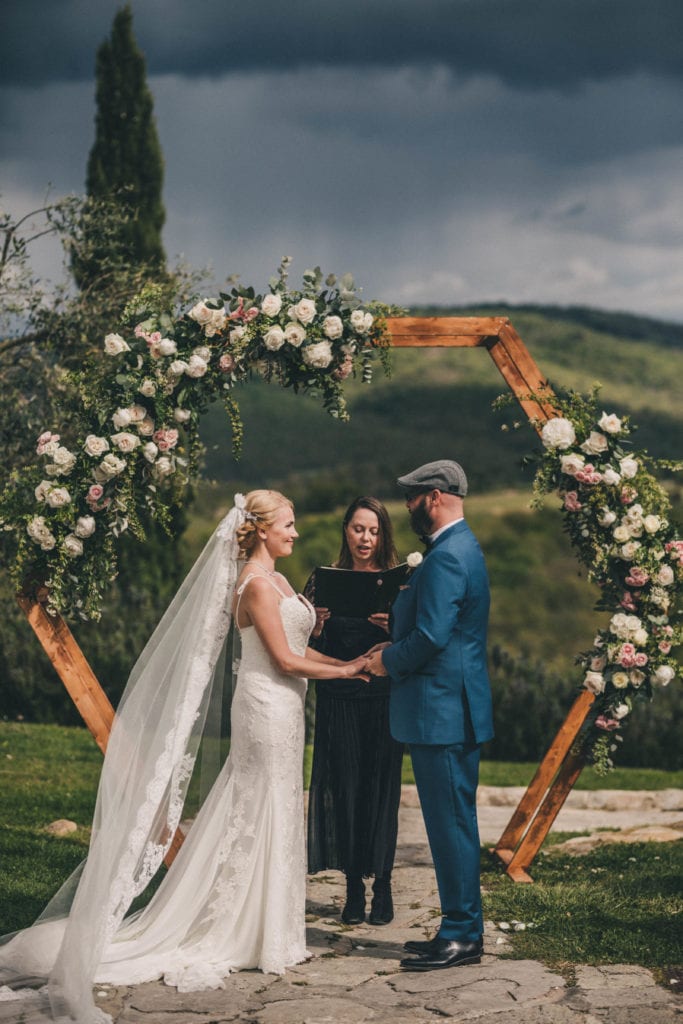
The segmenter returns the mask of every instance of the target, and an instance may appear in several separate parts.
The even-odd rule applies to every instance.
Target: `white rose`
[[[316,306],[314,301],[310,299],[302,299],[290,310],[290,314],[293,310],[295,318],[305,325],[311,323],[316,314]]]
[[[110,450],[110,442],[104,437],[98,437],[94,434],[87,434],[83,448],[86,454],[97,458]]]
[[[104,350],[106,354],[113,356],[117,355],[123,352],[130,351],[130,347],[120,335],[115,333],[111,333],[104,338]]]
[[[211,322],[214,311],[209,308],[204,301],[200,301],[190,310],[188,315],[198,323],[202,325],[205,325]]]
[[[667,592],[660,587],[653,587],[650,593],[650,599],[652,603],[659,607],[664,611],[668,610],[670,603],[670,598]]]
[[[634,687],[639,687],[645,679],[646,677],[645,673],[637,669],[632,669],[629,673],[629,677],[631,682]]]
[[[630,532],[628,528],[624,525],[618,525],[613,531],[613,536],[616,542],[622,544],[629,540],[630,536]]]
[[[65,446],[59,446],[52,456],[54,463],[61,467],[64,473],[70,472],[76,461],[76,456],[69,451]]]
[[[577,471],[583,469],[585,462],[585,457],[576,453],[572,453],[561,457],[560,463],[562,472],[573,477]]]
[[[177,345],[174,340],[167,338],[162,338],[157,345],[157,349],[160,355],[167,357],[177,353]]]
[[[607,656],[603,654],[598,656],[593,657],[590,662],[590,667],[592,671],[597,672],[602,672],[606,666],[607,662]]]
[[[646,630],[642,628],[637,628],[639,629],[634,630],[632,635],[634,644],[639,646],[643,646],[647,643],[648,639],[648,634]]]
[[[34,493],[37,501],[44,502],[50,490],[55,486],[53,482],[44,479],[35,489]]]
[[[413,552],[407,555],[406,561],[409,567],[413,569],[417,567],[422,563],[423,559],[423,555],[419,552]]]
[[[285,341],[284,331],[279,326],[275,325],[270,328],[264,335],[264,344],[269,351],[277,351],[284,345]]]
[[[200,346],[193,349],[193,354],[197,356],[201,359],[208,363],[211,357],[211,349],[207,346]]]
[[[54,440],[49,442],[43,446],[40,454],[52,457],[59,447],[59,440]]]
[[[295,347],[299,348],[306,338],[306,334],[304,329],[299,323],[291,322],[286,327],[284,331],[284,338],[286,342]]]
[[[615,414],[607,414],[604,410],[602,416],[598,422],[598,426],[607,433],[612,434],[620,433],[621,427],[621,421]]]
[[[574,428],[570,421],[561,417],[555,417],[544,424],[541,434],[541,438],[542,442],[546,448],[557,449],[563,450],[568,448],[575,442],[576,438]]]
[[[624,703],[621,703],[612,709],[612,714],[615,719],[620,720],[629,714],[630,709],[628,705]]]
[[[629,561],[633,559],[637,550],[642,546],[637,540],[631,540],[621,546],[621,557],[625,560]]]
[[[608,444],[607,439],[604,434],[592,430],[589,436],[581,446],[581,450],[589,454],[598,454],[606,450],[607,450]]]
[[[271,293],[264,297],[261,307],[261,312],[268,317],[274,317],[280,312],[282,305],[282,299],[280,294]]]
[[[156,386],[155,382],[148,378],[143,381],[140,387],[139,391],[146,397],[151,397],[155,395],[156,391]]]
[[[168,371],[175,376],[181,376],[187,371],[188,365],[187,361],[181,360],[175,360],[168,366]]]
[[[661,528],[662,524],[661,517],[653,514],[648,514],[643,520],[643,525],[646,531],[650,534],[654,534]]]
[[[224,329],[228,319],[224,309],[213,310],[213,314],[210,322],[204,327],[204,333],[206,337],[212,337],[217,333]]]
[[[63,541],[63,547],[71,557],[77,557],[83,554],[83,545],[81,540],[74,534],[68,534]]]
[[[603,472],[603,482],[610,486],[614,486],[620,483],[621,479],[620,475],[611,467],[607,467]]]
[[[334,315],[325,317],[323,324],[323,330],[326,337],[332,340],[340,338],[343,333],[343,324],[341,318],[338,316]]]
[[[122,429],[130,425],[132,421],[132,417],[129,409],[120,408],[113,414],[112,419],[114,426],[118,429]]]
[[[162,456],[155,462],[155,470],[158,477],[163,478],[173,473],[174,469],[171,459],[167,456]]]
[[[667,686],[675,677],[675,671],[670,665],[663,665],[658,667],[654,673],[650,677],[651,682],[656,685]]]
[[[304,362],[314,368],[325,369],[332,361],[332,350],[329,341],[324,341],[311,345],[306,346],[302,349]]]
[[[656,577],[656,582],[662,586],[670,586],[674,581],[674,572],[671,566],[667,565],[663,565],[659,570]]]
[[[59,508],[71,503],[71,497],[67,489],[63,487],[54,487],[46,494],[46,501],[48,505],[53,508]]]
[[[638,460],[630,457],[625,458],[620,460],[619,464],[622,477],[628,479],[635,477],[639,467]]]
[[[94,517],[90,516],[84,516],[78,518],[74,531],[74,533],[77,537],[84,538],[90,537],[94,532],[96,528],[96,523]]]
[[[106,455],[98,467],[95,469],[94,474],[97,482],[101,483],[114,477],[122,472],[126,466],[125,460],[119,458],[112,453]]]
[[[50,550],[55,547],[56,542],[55,538],[47,526],[43,516],[36,516],[27,525],[27,532],[29,536],[35,543],[39,544],[42,550]]]
[[[599,525],[606,527],[615,522],[617,514],[605,507],[600,510],[600,514],[598,520]]]
[[[178,407],[174,409],[174,413],[173,413],[175,421],[179,423],[184,423],[188,421],[191,416],[191,411],[184,409]]]
[[[125,453],[130,453],[140,444],[140,440],[138,436],[128,432],[121,432],[111,436],[111,439],[115,446],[121,451]]]
[[[158,453],[158,448],[155,443],[150,441],[144,444],[142,450],[144,457],[148,462],[153,463],[155,460]]]
[[[627,673],[622,671],[618,671],[613,674],[611,681],[614,687],[619,689],[627,687],[629,682],[629,677]]]
[[[597,695],[602,693],[605,688],[605,682],[604,678],[600,672],[591,671],[587,671],[583,683],[584,688]]]
[[[241,340],[246,335],[246,329],[243,325],[239,325],[231,330],[229,333],[229,338],[230,342],[234,344]]]
[[[359,333],[364,333],[365,329],[365,312],[361,309],[356,309],[351,312],[350,321],[353,328]]]
[[[365,332],[369,331],[372,326],[374,319],[373,315],[368,312],[366,312],[364,316],[364,321],[363,326]]]
[[[141,422],[147,414],[146,408],[140,404],[135,404],[127,408],[131,416],[131,422],[136,423]]]
[[[192,378],[199,378],[205,375],[208,369],[208,366],[205,360],[194,354],[191,355],[185,371],[186,375]]]
[[[140,434],[144,436],[150,436],[154,431],[154,422],[151,417],[147,416],[141,422],[137,424],[137,428]]]

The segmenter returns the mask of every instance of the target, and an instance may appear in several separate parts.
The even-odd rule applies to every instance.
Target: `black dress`
[[[308,813],[308,870],[312,873],[327,869],[338,869],[351,876],[387,876],[392,871],[397,839],[403,745],[392,738],[389,729],[389,679],[379,678],[367,683],[361,680],[316,680],[316,706],[313,760]],[[346,661],[366,652],[369,648],[388,639],[386,632],[364,619],[332,616],[326,623],[320,638],[311,638],[311,645],[327,655]],[[312,578],[305,589],[306,596],[315,604]]]

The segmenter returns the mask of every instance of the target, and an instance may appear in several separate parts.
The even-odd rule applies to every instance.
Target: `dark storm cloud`
[[[569,89],[581,82],[640,73],[680,77],[683,73],[683,4],[678,0],[422,0],[293,0],[289,4],[278,0],[133,0],[135,30],[152,74],[221,75],[235,71],[264,71],[320,65],[392,67],[411,64],[443,64],[462,75],[492,72],[508,83],[529,87],[539,84]],[[108,32],[118,1],[104,0],[2,0],[0,17],[0,82],[26,85],[92,78],[95,49]]]

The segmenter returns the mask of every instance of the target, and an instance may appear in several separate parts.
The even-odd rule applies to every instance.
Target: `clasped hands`
[[[351,678],[360,678],[367,682],[371,681],[372,677],[384,677],[388,675],[381,658],[381,654],[382,650],[390,645],[389,641],[373,646],[369,651],[350,662],[346,662],[346,666],[349,670]]]

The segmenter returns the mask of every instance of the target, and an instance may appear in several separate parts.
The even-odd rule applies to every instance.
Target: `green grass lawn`
[[[664,968],[681,962],[680,942],[675,924],[681,905],[680,879],[683,874],[683,843],[608,846],[581,858],[565,856],[559,851],[539,856],[532,868],[535,885],[514,885],[486,851],[481,854],[486,918],[497,923],[515,920],[534,927],[513,934],[511,956],[532,957],[563,968],[578,963],[631,963]],[[4,722],[0,726],[0,934],[28,925],[86,854],[90,824],[102,758],[86,729]],[[683,773],[623,768],[601,780],[587,770],[578,782],[582,788],[655,789],[683,786]],[[537,765],[484,762],[480,780],[487,785],[527,785]],[[45,834],[44,827],[57,818],[69,818],[79,825],[78,831],[62,839]],[[404,782],[413,782],[410,760],[404,759]],[[311,748],[306,748],[305,779],[310,776]]]

